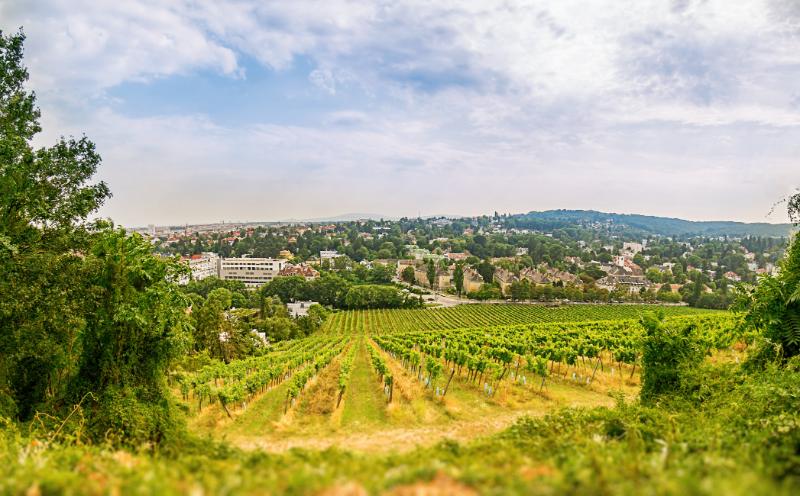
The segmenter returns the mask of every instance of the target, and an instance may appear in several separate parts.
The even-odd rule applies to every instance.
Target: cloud
[[[436,2],[409,0],[399,2],[330,0],[324,2],[233,0],[206,2],[187,0],[123,2],[50,0],[37,2],[0,1],[0,25],[7,30],[24,24],[28,39],[26,59],[51,132],[87,134],[98,142],[115,196],[107,212],[128,222],[162,218],[193,221],[212,217],[265,218],[317,216],[337,211],[384,211],[388,214],[445,211],[474,212],[574,206],[702,217],[760,219],[762,209],[800,180],[800,89],[800,11],[792,0],[711,0],[590,2],[567,0],[534,3],[525,0]],[[234,124],[211,111],[177,113],[166,104],[125,111],[119,86],[138,82],[159,92],[158,81],[184,78],[186,85],[207,84],[211,74],[222,92],[236,90],[264,96],[263,111]],[[276,80],[286,84],[268,93],[257,92]],[[157,198],[153,205],[136,207],[142,196]]]

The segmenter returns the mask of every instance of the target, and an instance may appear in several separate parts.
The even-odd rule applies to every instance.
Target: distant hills
[[[599,228],[634,236],[644,235],[681,236],[729,236],[736,237],[747,236],[786,237],[796,228],[787,223],[749,223],[733,221],[692,221],[676,218],[631,214],[610,213],[591,210],[560,210],[534,211],[523,214],[513,214],[504,218],[504,224],[508,227],[526,228],[544,231],[574,227]],[[289,219],[281,222],[300,222],[323,223],[349,222],[361,220],[376,220],[397,221],[401,217],[372,213],[348,213],[334,216],[305,219]],[[444,217],[453,219],[466,217],[455,215],[427,215],[422,218]]]
[[[546,211],[537,211],[510,216],[507,222],[516,226],[540,230],[548,230],[578,226],[588,227],[603,225],[612,230],[621,230],[636,231],[646,235],[681,236],[744,236],[748,235],[774,237],[788,236],[794,228],[791,224],[749,223],[730,221],[691,221],[682,219],[632,214],[609,213],[590,210],[550,210]]]
[[[324,217],[305,219],[289,219],[288,222],[308,222],[312,223],[333,222],[350,222],[362,220],[398,220],[399,217],[390,216],[372,213],[346,213],[346,214]]]

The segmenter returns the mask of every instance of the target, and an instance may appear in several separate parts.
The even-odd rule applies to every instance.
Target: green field
[[[215,363],[177,377],[189,390],[187,402],[192,411],[191,427],[197,433],[229,441],[241,447],[265,447],[275,452],[288,447],[342,447],[364,451],[408,450],[418,445],[430,445],[446,437],[465,439],[498,431],[524,415],[540,415],[563,406],[612,406],[611,392],[633,399],[639,390],[638,351],[642,331],[637,318],[654,307],[633,305],[548,307],[524,305],[465,305],[449,309],[345,311],[332,315],[317,336],[278,344],[269,354],[227,364]],[[662,307],[669,320],[694,322],[709,351],[730,347],[734,322],[728,314],[680,307]]]
[[[693,308],[685,306],[621,305],[574,305],[556,306],[500,304],[496,305],[466,304],[448,308],[436,308],[425,310],[389,310],[383,309],[336,313],[326,321],[323,331],[348,334],[366,325],[370,331],[383,332],[395,332],[448,329],[455,328],[537,323],[637,319],[644,313],[657,309],[662,311],[668,316],[693,315],[715,313],[715,311]]]
[[[305,339],[280,343],[264,355],[226,364],[216,363],[175,376],[176,401],[187,411],[191,440],[177,457],[155,458],[96,447],[20,452],[19,441],[7,442],[6,465],[14,468],[0,484],[0,494],[29,488],[24,481],[39,480],[37,489],[72,487],[73,492],[104,494],[109,489],[179,494],[187,492],[269,494],[469,494],[638,493],[642,487],[658,488],[661,493],[707,492],[708,487],[735,493],[791,493],[790,486],[775,484],[758,465],[742,471],[742,460],[753,456],[757,445],[734,446],[742,422],[767,413],[748,411],[747,399],[759,395],[738,379],[734,362],[739,360],[737,322],[731,313],[664,307],[668,324],[691,325],[698,340],[717,365],[713,376],[701,377],[708,404],[701,411],[684,402],[655,408],[638,405],[641,328],[637,318],[653,306],[582,306],[553,308],[517,305],[489,306],[470,305],[450,309],[341,312],[333,315],[322,332]],[[721,393],[738,395],[740,403],[731,404],[718,398]],[[773,427],[761,426],[749,432],[762,437]],[[178,393],[180,381],[189,386],[186,400]],[[791,390],[794,378],[771,378],[767,381],[784,381]],[[791,423],[774,429],[794,431]]]

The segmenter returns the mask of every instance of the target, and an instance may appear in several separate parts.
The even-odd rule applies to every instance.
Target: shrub
[[[640,320],[646,331],[643,346],[642,364],[643,368],[642,377],[642,386],[640,396],[643,402],[651,401],[663,394],[675,392],[681,388],[683,374],[685,370],[697,367],[703,361],[704,351],[694,335],[695,324],[689,323],[665,324],[663,312],[657,314],[649,313]]]

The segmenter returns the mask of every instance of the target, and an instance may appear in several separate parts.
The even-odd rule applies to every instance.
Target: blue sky
[[[0,0],[0,28],[7,32],[23,26],[27,35],[26,58],[43,113],[42,145],[61,135],[87,135],[96,142],[104,160],[98,175],[109,183],[115,195],[100,212],[126,225],[317,217],[355,211],[390,215],[463,214],[577,208],[707,219],[783,222],[784,214],[765,217],[773,203],[800,186],[800,3],[794,0],[570,1],[311,1],[276,2],[249,0],[192,1]]]

